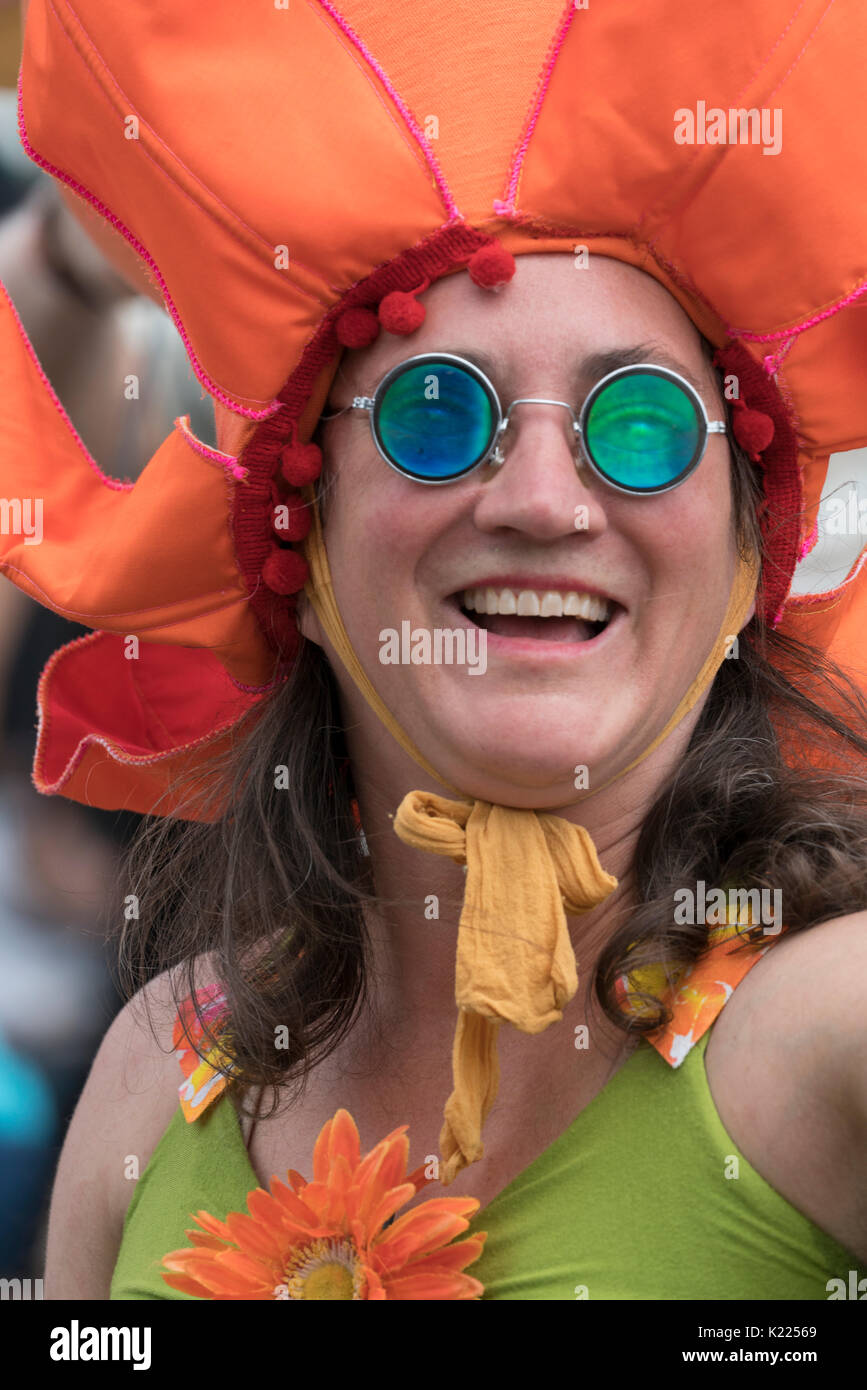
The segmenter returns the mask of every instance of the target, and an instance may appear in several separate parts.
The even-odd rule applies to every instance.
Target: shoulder
[[[142,1173],[179,1105],[179,1085],[184,1082],[173,1040],[178,1004],[186,992],[180,977],[167,972],[151,981],[121,1009],[103,1038],[66,1133],[52,1193],[47,1244],[46,1278],[48,1298],[105,1298],[121,1237],[124,1217],[135,1186],[129,1172]],[[214,974],[204,962],[196,978],[199,984],[215,983]]]
[[[715,1024],[707,1053],[708,1082],[722,1122],[749,1161],[781,1193],[846,1246],[867,1259],[867,1045],[867,1010],[863,1007],[867,973],[867,911],[832,920],[775,941],[737,987]]]
[[[714,1030],[736,1048],[747,1047],[767,1058],[784,1055],[790,1063],[797,1058],[804,1074],[821,1083],[826,1102],[849,1112],[859,1107],[867,1123],[867,1011],[864,1007],[864,993],[867,980],[867,911],[834,919],[772,942],[732,995]]]
[[[760,961],[754,966],[737,990],[738,1005],[743,1006],[744,1022],[755,1028],[765,1027],[784,1037],[789,1045],[808,1048],[818,1068],[834,1063],[833,1070],[840,1073],[840,1084],[845,1086],[850,1050],[867,1041],[867,1011],[863,1006],[865,981],[867,977],[867,910],[828,921],[772,942]]]
[[[791,1008],[803,1007],[803,1016],[797,1027],[802,1048],[809,1047],[815,1057],[816,1073],[824,1085],[829,1100],[845,1118],[862,1126],[861,1152],[865,1155],[865,1180],[867,1176],[867,1009],[864,1004],[867,987],[867,910],[829,921],[795,936],[787,944],[789,954],[780,957],[777,973],[778,988],[788,992]]]

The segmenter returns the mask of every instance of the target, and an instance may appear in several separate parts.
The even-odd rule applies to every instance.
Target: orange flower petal
[[[300,1245],[305,1245],[316,1239],[340,1238],[344,1234],[343,1230],[327,1223],[303,1227],[292,1222],[290,1218],[286,1217],[281,1222],[280,1229],[285,1235],[290,1248]]]
[[[331,1141],[332,1164],[338,1156],[345,1159],[351,1174],[355,1172],[360,1162],[360,1139],[358,1130],[352,1117],[345,1109],[341,1109],[335,1115],[332,1126]]]
[[[435,1179],[427,1178],[426,1171],[427,1164],[422,1164],[407,1177],[406,1181],[414,1185],[416,1192],[421,1190]]]
[[[193,1276],[196,1272],[195,1267],[197,1263],[206,1262],[214,1258],[212,1253],[195,1249],[183,1248],[168,1253],[163,1258],[161,1262],[166,1268]],[[220,1250],[225,1250],[226,1246],[222,1246]]]
[[[279,1226],[284,1216],[284,1210],[274,1197],[261,1189],[255,1189],[248,1194],[247,1201],[248,1210],[253,1218],[269,1227]]]
[[[365,1186],[374,1181],[379,1181],[384,1184],[382,1190],[396,1185],[404,1180],[409,1153],[409,1143],[405,1132],[408,1126],[404,1125],[382,1140],[371,1150],[359,1166],[356,1173],[356,1185]]]
[[[192,1245],[199,1247],[217,1250],[223,1250],[227,1248],[225,1240],[215,1236],[192,1229],[185,1232]]]
[[[307,1185],[307,1181],[297,1170],[289,1169],[287,1175],[290,1185],[295,1192],[299,1192]]]
[[[250,1281],[243,1279],[232,1269],[223,1267],[220,1257],[215,1257],[210,1266],[197,1271],[196,1277],[210,1289],[212,1295],[229,1295],[235,1297],[241,1296],[250,1297]]]
[[[162,1278],[167,1285],[181,1292],[202,1298],[211,1298],[209,1290],[191,1277],[179,1274],[162,1272]]]
[[[360,1207],[363,1194],[363,1190],[354,1184],[346,1195],[344,1201],[345,1218],[347,1231],[351,1229],[352,1223],[359,1220]]]
[[[347,1229],[346,1233],[353,1241],[357,1249],[362,1252],[367,1252],[369,1243],[367,1229],[364,1223],[358,1219],[347,1222]]]
[[[484,1292],[484,1285],[470,1276],[459,1273],[443,1275],[420,1273],[391,1277],[385,1283],[388,1299],[397,1301],[420,1300],[441,1300],[476,1299]]]
[[[420,1268],[428,1272],[433,1269],[453,1271],[464,1269],[481,1255],[487,1237],[486,1233],[479,1233],[424,1256],[418,1263],[414,1261],[407,1271]]]
[[[371,1213],[366,1224],[370,1240],[375,1240],[383,1225],[403,1206],[416,1195],[416,1190],[413,1184],[407,1182],[385,1194],[376,1208]]]
[[[360,1151],[360,1140],[355,1122],[345,1109],[339,1109],[333,1118],[322,1127],[314,1147],[313,1162],[314,1182],[327,1183],[333,1156],[342,1152],[353,1169],[357,1164]]]
[[[286,1236],[282,1236],[272,1227],[241,1213],[228,1213],[226,1223],[236,1244],[248,1253],[273,1259],[280,1259],[288,1243]]]
[[[331,1195],[327,1184],[312,1182],[305,1187],[303,1203],[292,1194],[278,1194],[277,1200],[284,1206],[287,1219],[300,1221],[300,1214],[296,1219],[291,1202],[300,1203],[309,1214],[308,1221],[308,1229],[320,1231],[331,1224],[329,1214],[331,1202]]]
[[[376,1250],[379,1257],[389,1268],[393,1269],[417,1260],[433,1251],[440,1249],[455,1237],[464,1233],[468,1224],[465,1219],[445,1213],[426,1213],[422,1207],[410,1214],[419,1217],[412,1225],[397,1231],[395,1226],[388,1229],[381,1241],[377,1242]]]
[[[367,1301],[386,1301],[387,1295],[384,1286],[378,1274],[372,1267],[364,1265],[365,1283],[365,1296]]]
[[[319,1224],[319,1216],[315,1209],[310,1206],[287,1187],[275,1179],[272,1183],[272,1193],[274,1199],[291,1219],[299,1225],[310,1229]],[[304,1188],[306,1193],[312,1184]]]
[[[356,1186],[363,1188],[364,1193],[359,1208],[359,1214],[363,1220],[368,1221],[371,1213],[388,1191],[404,1183],[409,1150],[409,1144],[404,1134],[382,1141],[368,1156],[356,1174]]]
[[[237,1290],[247,1289],[252,1297],[263,1291],[272,1296],[275,1285],[281,1283],[282,1266],[277,1262],[257,1260],[244,1252],[236,1251],[227,1253],[219,1257],[219,1266],[229,1285]]]
[[[407,1230],[412,1228],[419,1222],[426,1225],[435,1217],[443,1215],[465,1219],[472,1217],[478,1210],[480,1205],[477,1199],[467,1198],[431,1198],[398,1218],[387,1234],[389,1238],[400,1236]]]
[[[231,1242],[231,1236],[225,1224],[205,1211],[200,1211],[193,1214],[193,1218],[205,1231],[222,1238],[224,1241]],[[189,1231],[184,1234],[190,1235]]]
[[[234,1292],[237,1283],[226,1272],[220,1271],[219,1256],[207,1256],[207,1263],[199,1263],[185,1262],[182,1267],[178,1261],[173,1260],[169,1267],[171,1271],[193,1280],[203,1287],[202,1297],[212,1298],[217,1294],[227,1291]],[[198,1252],[178,1252],[190,1254]],[[162,1261],[165,1265],[168,1256]]]
[[[345,1199],[353,1184],[353,1171],[344,1155],[339,1154],[333,1159],[328,1186],[328,1191],[331,1198],[331,1209],[332,1215],[338,1210],[342,1219],[345,1212]]]

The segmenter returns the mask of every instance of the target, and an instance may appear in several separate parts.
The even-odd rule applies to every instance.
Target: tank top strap
[[[228,1008],[226,996],[219,984],[212,984],[198,989],[183,1000],[176,1014],[173,1029],[173,1047],[184,1078],[178,1090],[182,1112],[187,1123],[195,1121],[226,1091],[234,1066],[228,1047]],[[206,1030],[211,1039],[209,1046]]]
[[[639,1016],[648,1006],[635,996],[642,991],[664,1000],[670,1011],[669,1020],[654,1032],[646,1035],[646,1039],[672,1068],[678,1068],[714,1022],[739,983],[785,932],[785,926],[773,935],[760,926],[754,927],[734,922],[710,928],[708,949],[671,984],[665,967],[652,965],[621,975],[614,985],[618,1001],[623,1012]]]

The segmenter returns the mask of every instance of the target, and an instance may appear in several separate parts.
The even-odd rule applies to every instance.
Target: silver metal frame
[[[321,418],[332,419],[351,410],[366,410],[369,414],[372,438],[379,454],[392,469],[412,481],[436,486],[457,482],[488,462],[497,469],[505,462],[501,442],[509,424],[512,411],[518,403],[538,403],[559,405],[568,410],[572,419],[573,443],[577,443],[587,464],[597,477],[612,489],[629,496],[656,496],[672,490],[687,480],[703,460],[710,434],[727,432],[726,421],[710,421],[704,403],[692,384],[677,372],[653,363],[642,363],[616,369],[599,380],[588,394],[578,415],[569,403],[545,398],[517,398],[511,402],[505,415],[496,389],[484,372],[471,361],[450,353],[415,354],[398,363],[381,378],[372,397],[355,397],[351,405]],[[407,471],[392,460],[382,446],[378,435],[377,418],[379,408],[390,383],[410,367],[421,363],[458,365],[474,377],[482,387],[491,402],[496,422],[490,442],[484,454],[464,471],[452,477],[440,479],[421,478]],[[600,469],[591,456],[584,439],[587,417],[594,402],[607,384],[620,377],[633,374],[656,375],[672,381],[681,387],[691,402],[704,431],[695,456],[677,479],[664,487],[642,490],[625,488],[614,482]]]

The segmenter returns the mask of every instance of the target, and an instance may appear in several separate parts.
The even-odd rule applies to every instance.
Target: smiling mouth
[[[572,591],[558,591],[495,589],[463,590],[454,595],[452,600],[468,620],[478,627],[505,638],[534,640],[542,642],[588,644],[600,636],[622,609],[615,601]]]

